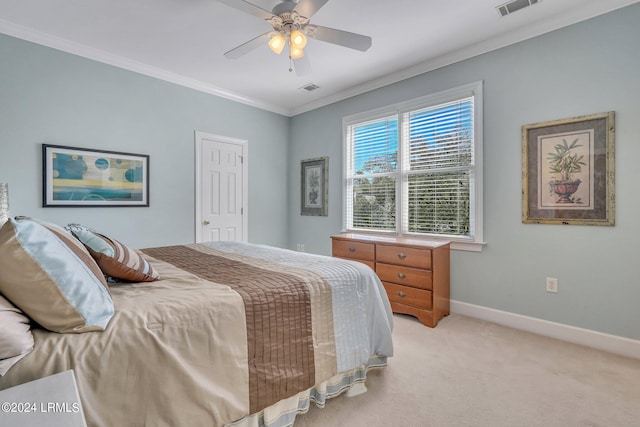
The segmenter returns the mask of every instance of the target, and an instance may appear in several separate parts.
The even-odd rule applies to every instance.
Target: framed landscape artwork
[[[614,226],[615,200],[614,140],[615,134],[614,112],[596,114],[522,126],[522,223],[590,225]]]
[[[321,157],[312,159],[304,160],[301,163],[301,214],[313,216],[328,216],[328,157]]]
[[[149,156],[145,155],[42,144],[43,168],[43,207],[64,207],[149,206]]]

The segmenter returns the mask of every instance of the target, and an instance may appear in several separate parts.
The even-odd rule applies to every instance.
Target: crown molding
[[[558,15],[553,18],[538,22],[531,26],[522,27],[515,31],[510,32],[441,56],[424,61],[412,66],[353,87],[346,90],[291,109],[289,115],[294,116],[368,92],[401,81],[459,62],[551,32],[639,2],[640,0],[609,0],[605,2],[594,2],[586,7],[573,9],[562,15]]]
[[[640,0],[608,0],[595,2],[582,7],[571,10],[566,13],[536,23],[532,26],[522,27],[517,30],[435,58],[430,59],[412,66],[377,78],[332,95],[296,107],[288,108],[243,95],[190,78],[139,62],[128,59],[61,38],[44,33],[0,19],[0,32],[13,37],[138,73],[257,108],[290,117],[319,108],[404,80],[489,52],[595,17],[639,2]]]
[[[190,78],[139,62],[135,61],[61,38],[44,33],[0,19],[0,32],[13,37],[85,58],[93,60],[133,72],[165,81],[202,92],[240,103],[286,116],[289,114],[289,110],[272,104],[236,93]]]

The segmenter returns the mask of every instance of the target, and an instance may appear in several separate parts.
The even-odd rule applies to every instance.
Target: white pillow
[[[4,375],[14,364],[29,353],[33,349],[34,341],[31,331],[30,322],[29,318],[24,315],[21,310],[16,307],[0,294],[0,376]]]

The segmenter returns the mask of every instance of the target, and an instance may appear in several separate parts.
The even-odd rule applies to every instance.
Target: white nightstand
[[[86,427],[86,424],[73,371],[69,370],[4,390],[0,391],[0,426],[37,427],[45,426],[52,427]]]

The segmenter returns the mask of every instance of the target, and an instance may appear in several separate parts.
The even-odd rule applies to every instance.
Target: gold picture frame
[[[526,125],[522,126],[522,222],[540,224],[590,225],[614,226],[615,222],[615,176],[614,161],[615,111]]]

